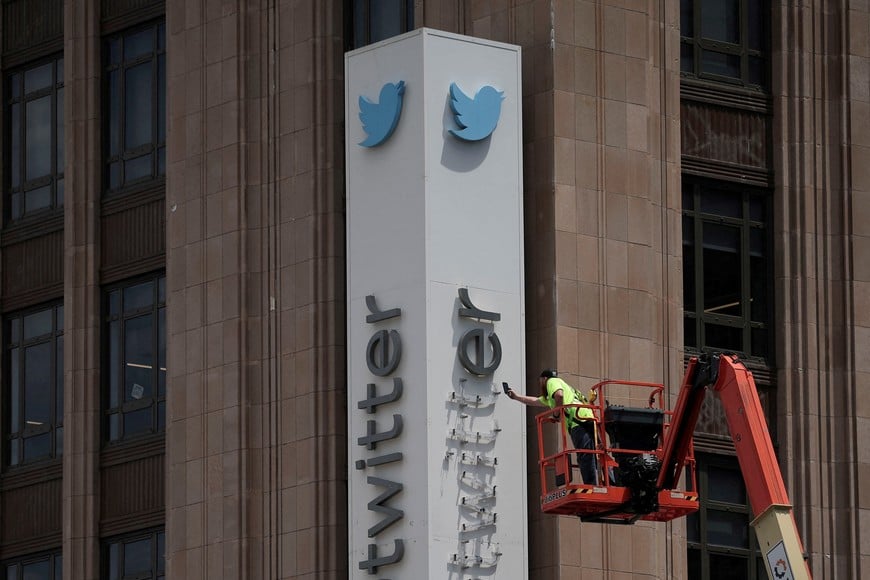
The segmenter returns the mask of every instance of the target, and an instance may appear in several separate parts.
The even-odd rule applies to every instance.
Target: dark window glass
[[[52,83],[53,69],[53,63],[49,63],[29,69],[24,72],[24,93],[31,93],[43,89],[51,87]]]
[[[741,286],[742,274],[740,266],[741,255],[740,228],[710,223],[703,223],[703,279],[704,313],[741,316]]]
[[[768,345],[771,307],[769,298],[772,284],[771,237],[765,220],[769,213],[770,196],[766,191],[749,188],[726,188],[724,183],[683,177],[683,292],[686,346],[697,348],[711,347],[765,358],[771,353]]]
[[[398,35],[405,31],[404,28],[405,18],[403,18],[403,8],[404,0],[369,0],[371,18],[370,19],[371,42],[376,42],[394,36]]]
[[[3,568],[5,572],[4,580],[62,580],[62,557],[59,548],[57,552],[35,556],[28,556],[4,563]]]
[[[151,133],[152,119],[152,98],[151,83],[153,75],[152,70],[152,62],[148,61],[125,70],[125,105],[124,109],[125,127],[125,149],[130,150],[135,149],[150,142],[153,137]]]
[[[747,501],[743,479],[736,458],[725,456],[700,453],[695,456],[697,461],[700,510],[687,518],[687,561],[689,578],[700,580],[766,580],[767,576],[763,564],[760,568],[757,563],[761,557],[756,538],[750,524],[753,516]]]
[[[680,17],[680,31],[682,36],[690,37],[694,35],[694,11],[693,0],[680,0],[680,6],[681,10]]]
[[[136,533],[122,538],[113,539],[106,542],[103,552],[104,565],[108,572],[108,580],[161,580],[164,576],[165,564],[164,559],[165,533],[161,530]]]
[[[741,218],[743,213],[742,197],[734,195],[733,191],[721,190],[706,188],[703,195],[700,199],[700,212],[707,213],[726,217]],[[685,209],[692,209],[690,207]]]
[[[131,60],[143,56],[149,55],[154,50],[154,28],[150,28],[127,35],[123,40],[123,51],[125,60]]]
[[[709,500],[744,505],[747,501],[745,485],[741,471],[726,466],[710,465],[707,469],[708,476],[716,483],[709,490]]]
[[[61,207],[63,203],[64,147],[63,114],[63,59],[59,58],[27,68],[8,77],[7,108],[9,121],[6,136],[9,169],[6,184],[7,199],[6,216],[7,221],[15,221],[42,211]]]
[[[25,141],[26,145],[25,152],[26,159],[25,168],[25,180],[30,181],[49,174],[51,170],[52,158],[50,153],[52,146],[51,141],[53,133],[52,112],[54,95],[48,95],[27,102],[25,109],[26,134]]]
[[[694,220],[684,216],[682,225],[683,229],[683,267],[684,271],[683,282],[683,293],[684,307],[686,311],[693,311],[695,308],[695,277],[694,242]]]
[[[706,322],[704,325],[704,344],[708,347],[727,352],[740,352],[744,351],[743,334],[742,329],[731,326]]]
[[[414,9],[414,0],[346,0],[352,5],[347,12],[352,20],[348,28],[351,38],[348,48],[357,48],[395,36],[413,29]]]
[[[691,73],[694,69],[694,50],[691,44],[685,43],[681,43],[680,48],[681,52],[680,61],[680,68],[681,72]]]
[[[7,402],[5,430],[6,450],[5,465],[12,466],[60,456],[63,449],[63,306],[57,305],[31,312],[12,315],[6,318],[5,331],[6,388],[4,397]]]
[[[152,537],[124,543],[124,574],[127,575],[139,574],[143,572],[150,572],[152,569]]]
[[[51,393],[53,386],[51,368],[51,355],[54,346],[50,343],[41,343],[24,348],[24,389],[25,395],[24,418],[27,425],[40,427],[49,422],[52,414]]]
[[[743,580],[749,577],[747,568],[750,563],[744,558],[723,554],[712,553],[710,556],[710,576],[711,580]]]
[[[707,541],[712,544],[724,546],[743,548],[748,548],[748,528],[745,514],[719,510],[709,509],[707,515]]]
[[[765,85],[767,81],[766,80],[767,69],[766,68],[766,62],[762,57],[750,56],[748,59],[748,79],[751,84],[758,85]]]
[[[109,441],[117,441],[140,435],[152,434],[164,430],[166,365],[165,340],[165,296],[159,290],[164,287],[164,277],[160,275],[111,289],[106,293],[106,362],[106,397],[105,401],[106,436]]]
[[[719,76],[740,78],[740,56],[728,54],[707,50],[701,50],[701,72]]]
[[[757,51],[761,51],[765,49],[764,43],[765,25],[765,8],[766,4],[757,0],[750,0],[748,3],[747,43],[749,49]]]
[[[761,357],[768,358],[770,353],[769,334],[767,330],[763,328],[752,328],[751,333],[752,349],[754,353]]]
[[[686,520],[687,540],[691,542],[700,542],[700,519],[697,512],[687,516]]]
[[[701,27],[702,37],[714,40],[736,44],[740,41],[739,13],[739,0],[701,0]]]
[[[769,32],[768,14],[770,10],[770,2],[758,0],[681,0],[680,30],[681,38],[680,68],[684,76],[746,86],[752,88],[765,90],[768,86],[769,46],[767,39]]]
[[[753,228],[750,232],[750,278],[751,282],[750,301],[751,306],[750,311],[752,320],[763,323],[767,314],[767,295],[768,289],[765,283],[768,268],[766,256],[767,250],[764,230]]]
[[[687,555],[687,564],[688,578],[693,579],[702,579],[701,560],[702,553],[700,550],[689,548]]]
[[[108,194],[118,191],[131,184],[153,180],[165,174],[165,163],[161,164],[158,159],[163,153],[165,145],[165,25],[161,22],[108,39],[106,43],[106,83],[105,87],[107,118],[105,127],[106,157],[106,186]]]
[[[696,319],[686,316],[684,319],[684,341],[686,346],[697,348],[697,324]]]

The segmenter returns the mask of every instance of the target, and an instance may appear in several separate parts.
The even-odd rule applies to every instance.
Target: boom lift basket
[[[568,406],[590,408],[593,414],[596,450],[574,450],[566,431],[549,410],[537,416],[542,511],[547,513],[578,516],[584,521],[631,524],[638,520],[666,521],[698,511],[698,498],[692,449],[686,457],[685,489],[656,489],[656,482],[661,466],[662,444],[670,424],[671,413],[663,408],[663,384],[621,381],[602,381],[592,388],[597,394],[597,404]],[[577,468],[581,454],[592,454],[596,457],[598,481],[595,485],[584,484]],[[648,408],[605,404],[608,388],[611,392],[628,395],[629,401],[649,401]],[[558,433],[557,440],[558,452],[549,454],[545,453],[545,442],[552,446],[554,432]]]

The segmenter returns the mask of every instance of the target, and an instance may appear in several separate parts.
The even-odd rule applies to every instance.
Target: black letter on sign
[[[393,390],[385,395],[377,396],[376,385],[372,383],[367,384],[367,399],[358,402],[358,409],[367,409],[370,414],[375,413],[377,406],[383,404],[395,401],[399,399],[403,392],[403,383],[401,378],[397,377],[393,379],[394,385]]]
[[[483,320],[496,321],[500,321],[500,313],[484,311],[476,307],[471,301],[467,288],[460,288],[458,291],[459,298],[464,307],[458,309],[458,315],[461,317],[477,318]]]
[[[360,569],[367,569],[369,574],[373,575],[377,573],[377,567],[397,563],[403,558],[404,552],[404,545],[402,539],[394,539],[394,551],[392,555],[379,558],[377,554],[377,544],[368,544],[368,559],[359,563]]]
[[[389,309],[385,311],[381,311],[377,305],[374,295],[368,295],[366,298],[366,304],[371,314],[366,316],[366,323],[373,323],[401,316],[401,309],[397,308]]]
[[[393,420],[394,424],[391,430],[381,433],[377,433],[376,420],[367,420],[367,435],[363,437],[358,438],[358,445],[362,446],[365,445],[370,450],[376,449],[376,443],[395,438],[401,434],[403,426],[403,421],[402,416],[398,414],[393,414]]]
[[[372,374],[383,377],[388,375],[395,371],[401,359],[401,338],[397,330],[388,331],[384,329],[375,333],[371,338],[368,344],[366,352],[366,360],[368,368]],[[380,357],[376,359],[376,352],[378,348],[380,344]]]
[[[495,333],[489,334],[489,340],[492,345],[493,354],[491,363],[486,366],[484,348],[484,330],[480,328],[476,328],[468,331],[460,338],[458,349],[458,355],[461,363],[466,370],[470,373],[479,376],[485,376],[491,374],[497,369],[500,364],[502,356],[502,350],[500,341]],[[469,347],[472,343],[474,346],[474,355],[476,360],[472,361],[468,353]]]
[[[394,523],[404,517],[404,511],[384,505],[388,500],[398,493],[403,490],[403,484],[370,476],[366,478],[369,485],[377,485],[388,489],[368,503],[368,510],[385,514],[387,516],[377,524],[368,529],[368,537],[373,538]]]

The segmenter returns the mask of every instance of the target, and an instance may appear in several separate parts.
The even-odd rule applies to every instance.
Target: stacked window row
[[[104,541],[102,549],[102,572],[101,577],[110,580],[163,580],[165,576],[165,534],[162,529],[144,531]],[[4,580],[63,580],[63,561],[61,551],[57,551],[32,555],[6,562],[0,569],[5,571]]]
[[[166,60],[164,23],[160,22],[141,27],[108,38],[104,45],[104,97],[108,111],[103,130],[104,178],[103,189],[107,195],[119,193],[153,181],[165,175]],[[6,127],[4,149],[6,153],[5,216],[7,224],[49,213],[64,206],[64,58],[57,57],[25,65],[6,76]]]
[[[166,365],[165,277],[160,273],[106,289],[104,296],[103,350],[104,366],[103,427],[105,440],[110,443],[161,432],[165,429]],[[5,440],[4,458],[6,466],[17,466],[61,456],[63,452],[63,394],[64,307],[57,304],[7,316],[4,324],[5,356]]]
[[[681,73],[687,77],[742,86],[750,89],[763,90],[769,85],[768,77],[769,29],[768,18],[769,4],[762,0],[681,0],[680,24],[681,46]]]

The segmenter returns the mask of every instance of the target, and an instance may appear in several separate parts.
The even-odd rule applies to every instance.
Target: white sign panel
[[[794,576],[784,545],[781,540],[769,550],[766,555],[769,568],[778,580],[794,580]]]
[[[524,330],[520,48],[431,30],[422,29],[346,54],[347,261],[349,518],[350,536],[349,565],[351,578],[521,578],[528,577],[525,411],[501,392],[503,380],[519,386],[524,379]]]

